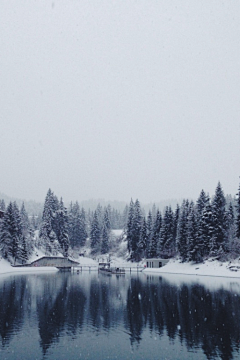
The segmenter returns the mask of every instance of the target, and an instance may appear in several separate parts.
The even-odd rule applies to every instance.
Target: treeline
[[[223,260],[229,258],[238,256],[240,253],[240,186],[239,189],[237,199],[226,199],[220,183],[218,183],[215,193],[212,199],[202,190],[199,197],[196,202],[185,200],[182,202],[181,206],[177,205],[174,212],[170,206],[166,207],[163,213],[155,209],[151,211],[145,216],[138,200],[130,202],[126,232],[127,243],[131,259],[138,260],[143,257],[151,258],[155,257],[164,258],[168,258],[179,255],[183,262],[188,261],[200,262],[209,257],[216,257]]]
[[[138,261],[142,258],[151,258],[155,257],[170,258],[178,255],[184,261],[200,262],[209,257],[217,257],[221,259],[236,258],[240,253],[240,186],[238,191],[237,198],[226,197],[219,182],[212,200],[203,189],[196,202],[185,200],[173,210],[169,205],[161,212],[155,206],[146,214],[139,201],[132,202],[121,212],[108,205],[103,207],[99,203],[95,211],[90,210],[86,211],[78,202],[71,203],[68,209],[64,206],[62,198],[58,199],[56,195],[49,189],[46,196],[42,216],[28,216],[23,203],[20,210],[15,202],[10,202],[6,208],[4,201],[0,199],[0,208],[2,216],[0,220],[0,255],[13,263],[25,263],[31,256],[35,249],[40,249],[47,255],[56,255],[60,253],[67,257],[71,251],[78,251],[86,245],[90,248],[92,255],[99,254],[113,253],[117,250],[116,245],[112,237],[112,229],[124,229],[125,237],[130,259]]]
[[[60,253],[67,257],[70,250],[78,250],[85,246],[88,238],[90,239],[91,254],[99,253],[104,254],[109,252],[113,246],[111,230],[117,228],[123,228],[127,218],[127,206],[123,213],[109,206],[103,207],[99,204],[94,212],[89,209],[87,213],[84,208],[80,208],[79,203],[71,203],[68,209],[64,206],[62,198],[58,199],[56,195],[49,189],[46,196],[42,216],[28,216],[23,203],[20,211],[16,202],[11,202],[6,206],[4,200],[0,200],[0,209],[4,215],[0,220],[0,255],[12,263],[25,263],[31,256],[35,248],[39,249],[47,255],[56,255]]]

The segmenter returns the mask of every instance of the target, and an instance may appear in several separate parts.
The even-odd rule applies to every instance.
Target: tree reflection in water
[[[186,346],[188,350],[201,348],[208,359],[220,358],[225,359],[230,359],[239,352],[240,330],[240,295],[233,292],[222,289],[211,291],[202,285],[184,283],[180,286],[172,285],[166,280],[160,277],[147,277],[143,275],[128,277],[109,277],[99,274],[94,275],[83,273],[79,275],[67,274],[17,276],[3,279],[0,285],[0,336],[2,349],[8,346],[11,341],[27,320],[35,311],[40,339],[40,344],[44,356],[52,344],[58,343],[62,337],[79,338],[85,331],[101,333],[106,331],[109,335],[112,330],[120,327],[129,338],[131,344],[141,344],[146,329],[153,334],[158,334],[160,338],[167,335],[173,345],[178,340]]]

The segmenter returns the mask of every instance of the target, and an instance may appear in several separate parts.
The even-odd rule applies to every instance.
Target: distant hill
[[[123,213],[124,208],[129,204],[131,199],[129,199],[129,202],[115,200],[111,201],[107,201],[104,199],[88,199],[90,200],[78,201],[79,205],[87,211],[89,210],[94,211],[97,207],[99,203],[103,207],[110,205],[113,208]],[[4,200],[7,206],[10,201],[15,201],[20,208],[23,202],[24,202],[26,210],[29,215],[37,215],[43,211],[44,202],[39,202],[32,200],[27,200],[15,198],[2,193],[0,193],[0,199]],[[142,202],[140,198],[139,199],[142,208],[144,209],[147,215],[149,210],[152,210],[154,203],[156,208],[162,212],[165,208],[167,206],[171,205],[172,209],[175,210],[177,204],[181,205],[183,199],[172,199],[164,200],[153,203],[153,202],[147,204]],[[70,204],[66,202],[65,205],[68,208]],[[135,201],[135,199],[132,200]]]
[[[19,208],[21,208],[23,202],[24,202],[25,208],[29,216],[30,215],[37,215],[43,211],[43,203],[37,202],[33,200],[27,200],[15,198],[2,193],[0,193],[0,199],[2,199],[5,201],[6,207],[9,203],[10,202],[16,202]]]

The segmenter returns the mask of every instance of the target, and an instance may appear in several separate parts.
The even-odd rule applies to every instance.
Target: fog
[[[213,195],[219,180],[225,192],[235,194],[239,186],[240,84],[240,3],[233,1],[159,1],[147,0],[137,1],[81,0],[63,1],[4,0],[0,2],[0,171],[0,191],[10,196],[43,201],[49,187],[66,201],[94,198],[129,201],[131,197],[147,202],[186,197],[196,198],[202,188]]]

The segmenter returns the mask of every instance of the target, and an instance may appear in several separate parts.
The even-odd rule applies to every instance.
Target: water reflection
[[[19,336],[20,329],[24,329],[21,336],[30,337],[25,328],[27,323],[38,332],[39,343],[43,356],[48,356],[49,349],[52,345],[56,346],[62,339],[78,340],[87,333],[105,334],[112,337],[112,341],[116,341],[116,336],[123,338],[127,336],[131,345],[141,346],[147,332],[157,337],[161,341],[166,335],[172,348],[178,343],[185,348],[185,359],[190,351],[194,350],[197,354],[204,353],[206,359],[230,359],[237,358],[239,352],[240,330],[240,292],[226,290],[222,288],[217,288],[211,291],[208,287],[195,283],[174,285],[164,278],[158,277],[147,277],[142,274],[138,276],[110,277],[104,275],[83,273],[79,274],[58,274],[15,276],[0,279],[0,330],[1,352],[10,348],[15,336]],[[149,343],[148,358],[155,358],[154,350]],[[144,341],[144,347],[148,346]]]

